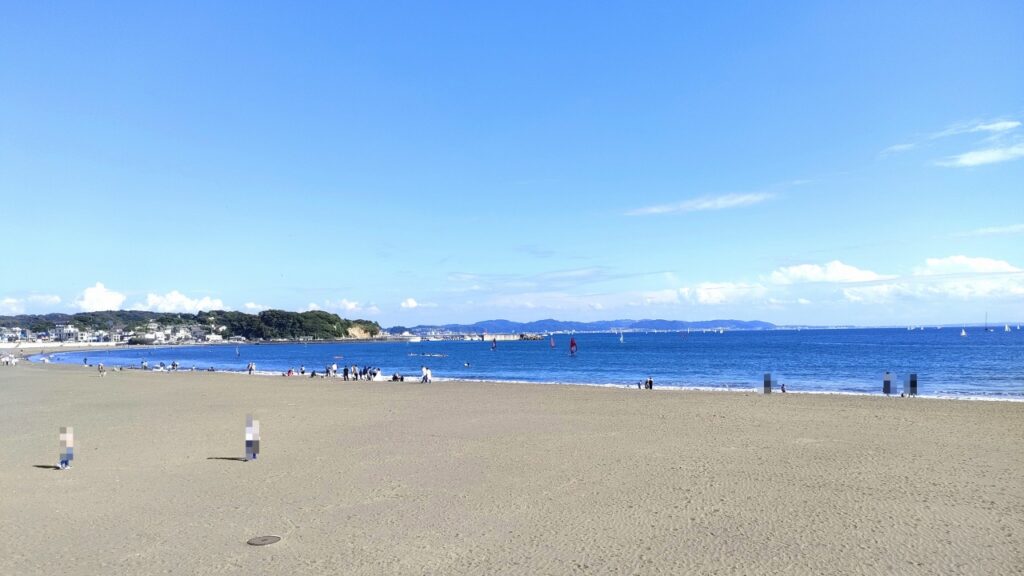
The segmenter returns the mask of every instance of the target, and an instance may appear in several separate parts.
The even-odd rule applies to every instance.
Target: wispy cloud
[[[919,137],[909,142],[900,143],[887,147],[880,152],[880,156],[888,156],[915,149],[927,143],[955,136],[967,134],[980,134],[997,135],[1017,129],[1023,124],[1019,121],[1010,119],[995,119],[997,120],[963,122],[952,125],[940,131]]]
[[[1019,158],[1024,157],[1024,143],[1005,147],[991,148],[976,150],[953,156],[936,162],[939,166],[954,167],[971,167],[997,163],[1013,160]]]
[[[1024,233],[1024,224],[1015,224],[1013,225],[994,227],[985,227],[962,233],[954,234],[955,237],[977,237],[1003,235],[1011,235]]]
[[[999,120],[966,122],[953,125],[941,131],[929,135],[928,140],[934,140],[962,134],[975,133],[997,133],[1012,130],[1020,126],[1021,122],[1014,120],[1009,120],[1001,119]]]
[[[1009,121],[998,121],[985,124],[980,124],[974,127],[970,132],[1001,132],[1014,129],[1022,125],[1020,121],[1007,120]]]
[[[629,216],[636,216],[707,211],[744,207],[761,203],[774,197],[774,193],[764,192],[754,193],[737,193],[714,196],[704,196],[675,203],[651,206],[629,210],[625,214]]]
[[[881,151],[881,155],[885,156],[898,153],[907,151],[915,148],[919,145],[915,143],[904,143],[890,146]]]

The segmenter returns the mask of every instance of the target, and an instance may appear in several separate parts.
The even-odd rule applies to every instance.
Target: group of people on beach
[[[342,367],[340,373],[337,363],[325,366],[323,371],[318,373],[315,369],[307,374],[311,378],[319,377],[324,378],[340,378],[345,381],[387,381],[380,367],[351,365]],[[282,374],[282,376],[306,376],[307,372],[304,365],[300,365],[298,370],[291,368]],[[395,372],[391,377],[391,381],[405,381],[405,377],[401,373]],[[254,374],[255,364],[250,362],[247,369],[249,374]]]

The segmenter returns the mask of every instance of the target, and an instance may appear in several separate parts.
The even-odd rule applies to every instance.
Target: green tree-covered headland
[[[335,314],[323,311],[293,312],[281,310],[268,310],[255,314],[232,311],[202,311],[195,314],[121,310],[68,314],[57,313],[41,315],[0,316],[0,327],[21,327],[36,332],[50,331],[59,323],[74,325],[82,330],[143,330],[151,321],[163,326],[194,326],[207,328],[225,337],[242,336],[249,340],[306,339],[324,340],[357,337],[372,337],[381,332],[381,328],[376,321],[344,319]]]

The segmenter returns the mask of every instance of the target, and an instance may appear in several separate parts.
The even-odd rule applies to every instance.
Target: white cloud
[[[355,301],[350,301],[344,298],[339,301],[336,304],[337,307],[345,311],[357,311],[361,309],[360,304]]]
[[[765,296],[766,288],[760,284],[756,284],[725,282],[705,282],[695,286],[680,289],[680,293],[687,299],[703,305],[717,305],[742,300],[756,299]]]
[[[1008,161],[1024,157],[1024,144],[1016,144],[1011,146],[998,148],[991,148],[976,150],[953,156],[937,162],[937,165],[949,167],[971,167]]]
[[[688,200],[677,203],[653,206],[629,210],[626,215],[634,216],[716,210],[749,206],[760,203],[772,198],[775,194],[764,192],[757,193],[729,194],[717,196],[707,196]]]
[[[413,309],[419,306],[418,302],[414,299],[410,297],[404,300],[400,304],[401,308],[408,309]]]
[[[851,302],[866,303],[880,303],[887,302],[898,296],[903,296],[912,294],[911,289],[905,284],[882,284],[878,285],[844,288],[842,292],[844,297]]]
[[[999,235],[1010,235],[1024,233],[1024,224],[1016,224],[1014,225],[996,227],[986,227],[954,235],[960,237],[988,236]]]
[[[61,303],[62,299],[58,295],[38,294],[33,294],[27,297],[27,301],[36,304],[51,306],[56,305]]]
[[[363,305],[357,301],[353,301],[343,298],[337,301],[325,300],[325,308],[337,311],[343,314],[356,314],[358,313],[373,314],[379,313],[379,308],[373,304]]]
[[[126,298],[124,294],[107,289],[102,283],[98,282],[93,286],[85,289],[80,297],[75,301],[75,305],[83,311],[88,312],[96,311],[119,310]]]
[[[805,264],[779,268],[771,273],[770,281],[776,284],[790,284],[804,282],[844,283],[877,281],[886,277],[869,270],[865,270],[834,260],[823,265]]]
[[[888,302],[901,298],[970,300],[981,299],[991,300],[1024,298],[1024,270],[1005,261],[988,258],[958,255],[942,258],[928,258],[923,265],[914,269],[912,275],[903,277],[895,281],[868,286],[845,288],[842,293],[848,301],[877,303]]]
[[[315,303],[311,302],[307,305],[305,311],[316,311],[321,309],[320,306]]]
[[[923,267],[915,268],[914,274],[920,276],[941,274],[945,275],[952,274],[994,274],[1020,272],[1024,271],[1005,261],[981,257],[970,257],[962,255],[956,255],[943,258],[927,258]]]
[[[803,305],[808,305],[812,303],[811,301],[805,298],[798,298],[796,303]]]
[[[0,300],[0,312],[13,315],[22,314],[24,311],[23,301],[12,297],[6,297]]]
[[[208,297],[204,297],[196,299],[187,297],[187,296],[176,290],[163,295],[148,293],[145,303],[138,303],[132,308],[160,312],[172,312],[195,313],[202,310],[221,310],[225,308],[221,300]]]
[[[26,312],[26,304],[51,307],[61,302],[61,298],[55,295],[37,294],[32,294],[24,298],[6,297],[0,300],[0,313],[11,314],[22,314]]]
[[[247,310],[256,312],[263,311],[269,309],[267,306],[253,302],[246,302],[242,307]]]

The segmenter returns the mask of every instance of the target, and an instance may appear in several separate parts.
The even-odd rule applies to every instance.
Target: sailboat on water
[[[620,344],[623,343],[624,343],[624,335],[622,331],[620,329],[619,340]]]
[[[965,328],[962,328],[960,335],[962,337],[966,337],[967,335]]]
[[[1004,324],[1004,332],[1011,332],[1010,328],[1007,323],[1005,326]]]
[[[556,347],[555,341],[553,337],[553,335],[550,339],[550,348],[553,349]]]

